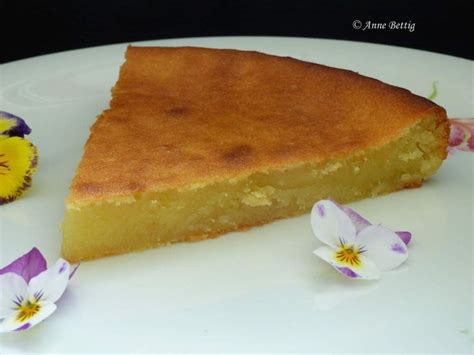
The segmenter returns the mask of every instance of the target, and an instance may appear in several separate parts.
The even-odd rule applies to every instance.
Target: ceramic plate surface
[[[397,230],[410,230],[413,234],[409,259],[404,265],[375,282],[347,280],[311,253],[320,244],[312,234],[308,215],[280,221],[241,233],[232,233],[217,239],[107,258],[82,264],[53,315],[40,325],[26,332],[0,335],[0,352],[189,352],[319,352],[470,352],[472,348],[473,166],[473,155],[461,152],[449,157],[437,174],[422,187],[350,204],[368,218]],[[61,238],[59,227],[63,217],[64,199],[88,135],[88,129],[100,112],[108,106],[111,88],[116,80],[127,43],[53,54],[9,63],[1,67],[0,108],[25,118],[33,131],[29,137],[40,149],[40,164],[32,188],[23,198],[0,208],[0,265],[4,265],[36,245],[52,264],[59,256]],[[255,50],[352,70],[410,90],[421,96],[430,96],[434,80],[438,83],[438,95],[434,101],[446,108],[451,118],[473,117],[473,62],[449,56],[402,48],[351,42],[310,39],[250,37],[220,37],[144,42],[140,45],[184,45]]]

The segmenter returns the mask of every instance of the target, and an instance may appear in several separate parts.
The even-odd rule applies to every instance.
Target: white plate
[[[473,156],[468,153],[458,153],[447,160],[437,174],[422,187],[352,204],[371,221],[414,232],[409,259],[399,270],[388,273],[378,282],[355,281],[344,278],[311,253],[320,243],[312,236],[308,215],[277,222],[242,233],[232,233],[218,239],[170,247],[83,263],[51,318],[28,332],[0,335],[0,352],[138,352],[142,351],[211,352],[303,352],[331,351],[338,352],[470,352],[473,343],[472,320]],[[108,104],[110,89],[116,80],[126,44],[121,44],[48,55],[10,63],[2,66],[1,108],[25,118],[33,130],[29,138],[40,148],[40,165],[32,188],[24,198],[0,208],[1,228],[1,266],[35,246],[39,247],[51,264],[59,257],[61,239],[59,228],[63,215],[63,201],[88,135],[88,127]],[[188,45],[256,50],[353,70],[408,89],[422,96],[430,95],[433,81],[437,80],[439,95],[435,101],[446,108],[450,117],[473,117],[472,61],[421,51],[362,43],[297,38],[221,37],[156,41],[139,43],[145,45]]]

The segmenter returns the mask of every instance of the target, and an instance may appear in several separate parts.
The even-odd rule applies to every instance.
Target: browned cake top
[[[379,145],[399,135],[404,129],[413,124],[429,109],[441,109],[430,101],[404,90],[352,72],[288,58],[272,56],[254,52],[184,47],[175,48],[157,47],[129,47],[111,101],[111,108],[103,112],[91,129],[91,135],[85,147],[84,155],[72,184],[69,203],[128,195],[145,191],[157,190],[236,176],[267,168],[276,168],[307,160],[318,160],[343,156],[368,147]]]

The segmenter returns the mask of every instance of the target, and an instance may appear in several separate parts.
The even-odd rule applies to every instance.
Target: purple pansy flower
[[[380,225],[373,225],[353,210],[347,207],[341,206],[330,200],[322,200],[315,204],[311,213],[311,223],[315,236],[326,245],[318,248],[313,252],[318,256],[326,261],[338,271],[349,278],[376,279],[380,277],[382,271],[394,269],[406,260],[408,256],[407,245],[412,237],[410,232],[394,232]]]
[[[17,259],[10,264],[0,270],[0,332],[19,331],[29,329],[42,321],[54,312],[57,308],[55,302],[61,297],[65,290],[69,280],[77,269],[77,266],[70,274],[70,266],[68,262],[60,258],[54,266],[48,269],[46,260],[38,249],[34,248],[32,250]]]
[[[0,135],[6,135],[11,137],[15,136],[22,137],[31,133],[31,129],[30,128],[23,119],[17,116],[10,113],[4,111],[0,111]]]

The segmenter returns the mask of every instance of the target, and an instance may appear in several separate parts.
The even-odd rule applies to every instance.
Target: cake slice
[[[73,262],[167,245],[175,242],[200,240],[307,212],[318,199],[331,198],[342,203],[379,195],[409,187],[417,187],[438,169],[446,155],[449,128],[445,111],[434,103],[407,91],[352,72],[297,60],[254,52],[185,47],[172,48],[148,47],[129,47],[112,95],[110,107],[101,114],[93,126],[66,202],[62,250],[63,257]]]

